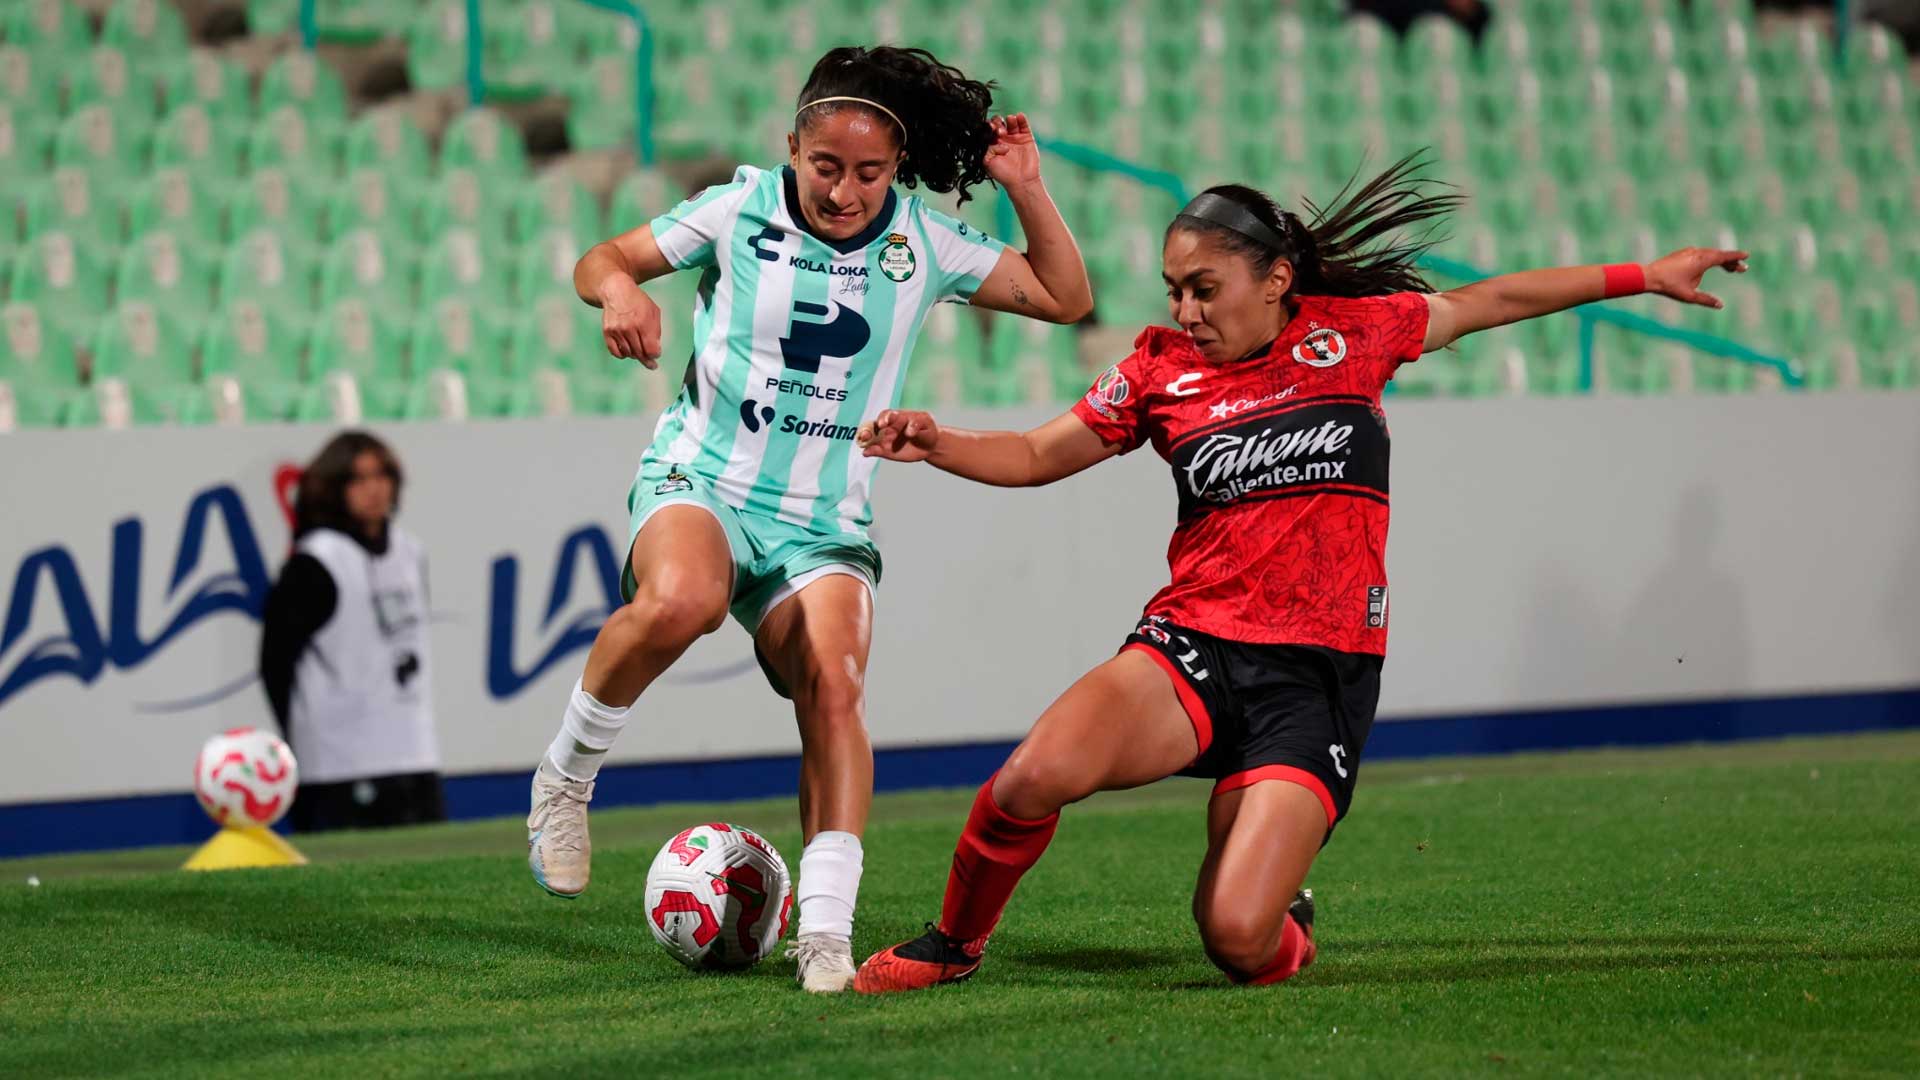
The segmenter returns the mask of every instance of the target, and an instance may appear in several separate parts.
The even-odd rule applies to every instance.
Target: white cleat
[[[532,808],[527,820],[530,868],[537,883],[551,894],[569,899],[578,896],[588,885],[590,869],[590,843],[587,820],[587,805],[592,798],[593,781],[572,781],[563,775],[544,757],[532,781]]]
[[[856,973],[850,942],[823,934],[802,935],[786,952],[787,958],[797,958],[796,979],[803,990],[813,993],[839,993],[851,988]]]

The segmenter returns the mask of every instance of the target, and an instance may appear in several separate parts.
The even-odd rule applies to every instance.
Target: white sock
[[[854,911],[863,863],[863,849],[859,836],[843,831],[821,831],[807,844],[802,854],[796,896],[800,912],[799,935],[823,934],[846,941],[851,940]]]
[[[587,693],[578,680],[570,696],[560,729],[547,753],[548,759],[563,776],[575,781],[590,781],[595,778],[608,751],[627,720],[631,707],[613,708],[603,704]]]

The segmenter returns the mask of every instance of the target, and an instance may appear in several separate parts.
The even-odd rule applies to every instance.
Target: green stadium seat
[[[143,114],[118,114],[113,106],[96,103],[83,106],[63,120],[56,132],[53,153],[53,165],[85,167],[97,176],[119,183],[144,173],[152,125]]]
[[[689,195],[661,170],[640,169],[628,174],[616,187],[610,200],[602,237],[616,235],[649,223],[655,217],[671,209]]]
[[[306,337],[305,322],[256,299],[240,299],[226,305],[205,324],[200,341],[201,365],[205,376],[231,375],[240,385],[245,413],[249,419],[292,420],[299,418],[315,396],[315,390],[305,379],[300,360]]]
[[[1916,358],[1915,346],[1910,338],[1893,351],[1861,356],[1860,368],[1861,384],[1869,389],[1912,390],[1920,386],[1920,359]]]
[[[246,7],[247,24],[250,34],[257,37],[262,36],[291,34],[297,31],[300,6],[300,0],[247,0]]]
[[[346,90],[338,75],[331,66],[321,61],[311,52],[296,49],[284,53],[268,67],[261,79],[258,108],[261,114],[268,114],[286,106],[292,107],[312,120],[339,124],[345,121],[348,112]]]
[[[69,71],[67,105],[69,113],[85,105],[107,105],[115,115],[150,125],[157,106],[157,89],[145,65],[138,65],[128,51],[109,45],[102,45],[89,52]]]
[[[454,229],[472,230],[488,245],[503,245],[510,236],[511,211],[520,184],[503,182],[498,178],[490,182],[483,176],[467,168],[449,168],[419,194],[419,235],[422,240],[430,240]]]
[[[0,100],[0,190],[18,193],[31,183],[45,176],[50,166],[53,127],[39,110]],[[10,214],[0,227],[0,235],[11,236],[14,230]],[[13,203],[9,202],[0,209],[11,209]]]
[[[467,24],[465,0],[435,0],[420,10],[407,29],[407,68],[411,84],[417,89],[443,89],[464,84],[467,73]]]
[[[204,424],[213,420],[212,399],[195,377],[192,341],[188,331],[162,316],[155,304],[136,300],[119,304],[96,328],[90,344],[93,360],[93,381],[96,386],[108,379],[119,379],[127,386],[135,423]]]
[[[36,304],[43,317],[76,337],[106,308],[109,292],[109,272],[101,251],[66,232],[50,230],[33,237],[28,244],[16,252],[9,275],[8,298]]]
[[[325,209],[325,237],[337,239],[358,228],[374,229],[394,241],[410,243],[419,230],[421,204],[427,197],[428,191],[405,172],[365,167],[352,171],[343,183],[333,186],[323,198]]]
[[[359,298],[386,318],[402,321],[411,316],[414,305],[415,268],[412,250],[378,232],[362,227],[337,238],[324,255],[320,272],[319,296],[321,308],[331,311],[342,299]]]
[[[510,208],[511,234],[521,244],[532,244],[557,233],[564,236],[581,252],[601,238],[602,224],[600,211],[590,192],[569,174],[558,170],[545,173],[520,189]]]
[[[315,380],[336,372],[352,376],[358,388],[363,413],[368,419],[385,420],[404,418],[415,395],[403,360],[402,339],[389,318],[377,307],[361,297],[348,296],[329,306],[314,326],[310,340],[309,369]]]
[[[183,167],[202,182],[222,186],[241,173],[242,146],[235,129],[219,119],[204,105],[189,102],[175,109],[163,120],[153,136],[152,164],[155,169],[172,166]]]
[[[336,194],[355,190],[353,177],[344,184],[319,187],[308,181],[303,172],[270,165],[254,171],[233,187],[228,202],[227,236],[239,238],[261,228],[272,229],[301,249],[310,249],[327,237],[328,192]]]
[[[519,129],[495,110],[482,108],[467,111],[454,121],[447,131],[441,150],[441,164],[446,169],[468,169],[486,178],[500,177],[519,178],[526,172],[525,148]]]
[[[126,49],[129,53],[149,57],[156,57],[185,51],[188,45],[188,36],[185,24],[176,5],[168,0],[115,0],[104,16],[100,37],[102,44]]]
[[[314,307],[314,269],[306,249],[271,227],[256,227],[237,236],[222,258],[216,291],[221,305],[226,306],[244,300],[253,300],[274,308],[277,312],[294,317],[302,316]]]
[[[246,136],[244,154],[250,170],[280,166],[316,177],[331,177],[338,174],[338,147],[342,139],[342,129],[333,121],[323,117],[309,117],[293,105],[281,105],[259,119]]]
[[[525,416],[537,413],[532,382],[510,361],[500,329],[486,313],[487,305],[472,299],[448,296],[434,301],[412,321],[409,331],[409,350],[416,381],[441,368],[459,372],[465,381],[469,415],[488,417]]]
[[[572,295],[572,270],[585,249],[567,234],[554,231],[520,247],[513,261],[511,276],[511,293],[525,303],[542,296],[555,294]]]
[[[596,356],[606,356],[600,331],[599,312],[581,303],[572,295],[549,291],[540,295],[527,297],[508,328],[507,349],[511,362],[517,369],[531,372],[547,369],[566,372],[597,366]]]
[[[52,54],[41,56],[22,46],[10,43],[0,43],[0,101],[49,122],[59,112],[61,96],[61,72]]]
[[[443,232],[421,255],[419,301],[424,306],[449,297],[460,297],[479,302],[509,306],[506,273],[489,255],[487,243],[476,231],[464,228],[452,228]]]
[[[122,242],[123,233],[117,196],[120,189],[107,179],[95,176],[83,167],[60,167],[25,191],[21,202],[22,240],[30,241],[47,232],[56,231],[68,234],[100,258],[109,258]]]
[[[42,56],[61,57],[84,51],[92,45],[93,35],[84,9],[68,0],[14,0],[5,6],[4,22],[0,24],[0,35],[11,45],[22,47]]]
[[[0,306],[0,380],[6,383],[13,397],[17,422],[23,427],[61,427],[74,422],[74,415],[89,403],[81,385],[71,336],[32,303],[16,301]]]
[[[569,144],[575,150],[603,150],[629,145],[634,139],[636,122],[634,84],[635,74],[632,56],[613,54],[594,58],[567,87],[572,106],[568,111],[566,121]]]
[[[485,71],[489,98],[509,100],[539,96],[547,88],[570,80],[578,65],[573,40],[566,34],[554,0],[503,5],[503,9],[488,15],[484,22]]]
[[[414,176],[426,176],[431,169],[433,158],[425,136],[415,124],[405,108],[389,107],[369,110],[354,121],[346,133],[344,160],[348,172],[363,168],[373,168],[399,172]]]
[[[162,113],[171,112],[190,103],[201,106],[215,119],[241,125],[252,116],[253,108],[249,78],[245,68],[224,58],[218,51],[207,48],[196,48],[161,67],[158,78]]]
[[[384,36],[406,6],[381,0],[328,0],[317,5],[315,12],[316,36],[320,41],[332,44],[355,45],[371,44]]]
[[[150,304],[167,320],[183,330],[197,331],[211,310],[217,268],[199,247],[168,230],[154,229],[137,238],[123,251],[113,277],[114,303],[124,305],[135,300]]]

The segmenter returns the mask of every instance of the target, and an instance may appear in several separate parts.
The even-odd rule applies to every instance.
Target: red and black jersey
[[[1225,363],[1208,361],[1183,331],[1154,327],[1138,336],[1135,352],[1105,373],[1072,412],[1104,439],[1131,451],[1149,440],[1171,467],[1179,498],[1178,523],[1167,554],[1173,580],[1149,602],[1146,612],[1223,639],[1248,643],[1314,645],[1348,652],[1385,655],[1387,614],[1385,552],[1389,518],[1389,435],[1379,398],[1398,365],[1420,357],[1429,313],[1424,295],[1406,293],[1359,299],[1306,296],[1275,343],[1261,356]]]

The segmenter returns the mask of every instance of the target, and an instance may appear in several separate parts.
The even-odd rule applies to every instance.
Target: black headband
[[[1284,254],[1292,253],[1295,248],[1242,205],[1221,195],[1204,192],[1189,202],[1178,216],[1191,218],[1236,232],[1274,251]]]

